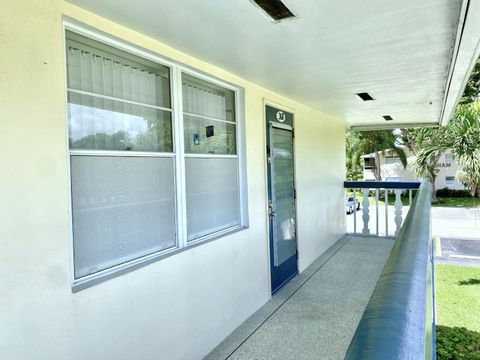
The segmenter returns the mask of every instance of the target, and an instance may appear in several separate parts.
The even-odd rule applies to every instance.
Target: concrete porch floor
[[[338,241],[301,274],[298,275],[285,286],[266,304],[234,331],[204,359],[343,359],[363,313],[389,254],[394,241],[393,239],[347,235]]]

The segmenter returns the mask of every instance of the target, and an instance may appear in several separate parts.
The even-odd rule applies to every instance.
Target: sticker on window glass
[[[212,125],[208,126],[206,126],[206,136],[207,138],[210,137],[214,136],[214,126]]]
[[[200,134],[193,134],[193,144],[196,145],[200,145]]]

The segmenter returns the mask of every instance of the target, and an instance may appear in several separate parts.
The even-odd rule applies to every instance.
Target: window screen
[[[175,235],[173,165],[173,158],[141,157],[71,156],[72,203],[74,230],[74,243],[75,277],[78,278],[151,253],[174,247],[176,246]]]

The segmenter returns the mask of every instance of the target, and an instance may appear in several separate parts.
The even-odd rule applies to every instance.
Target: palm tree
[[[400,137],[402,143],[415,155],[415,159],[411,167],[418,177],[427,179],[432,185],[432,197],[431,201],[434,203],[437,202],[435,186],[435,181],[438,173],[438,169],[437,165],[440,157],[446,146],[445,137],[445,128],[439,127],[431,127],[433,128],[410,129],[402,129]]]
[[[426,175],[433,185],[436,175],[436,171],[435,166],[441,153],[446,150],[450,150],[452,154],[462,169],[462,174],[463,182],[469,182],[471,197],[475,196],[480,180],[480,103],[458,105],[454,117],[447,126],[438,128],[423,129],[424,140],[417,140],[417,147],[419,150],[416,155],[415,168],[419,175]]]
[[[447,137],[449,141],[448,146],[451,150],[454,157],[462,168],[470,186],[470,196],[475,197],[480,180],[480,103],[471,103],[473,104],[459,105],[456,110],[455,115],[451,122],[447,126]]]
[[[407,159],[406,154],[400,143],[397,140],[397,138],[392,131],[382,130],[378,130],[376,131],[368,131],[360,132],[359,137],[359,149],[364,153],[374,153],[375,163],[374,173],[376,181],[382,181],[381,175],[380,166],[379,152],[385,150],[391,150],[398,156],[404,168],[407,166]]]

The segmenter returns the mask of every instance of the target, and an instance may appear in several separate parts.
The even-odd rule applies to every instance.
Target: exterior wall
[[[405,170],[402,164],[386,164],[386,156],[396,156],[393,152],[386,151],[379,154],[381,172],[382,180],[388,180],[388,178],[400,178],[405,181],[414,181],[419,180],[413,171],[412,164],[414,160],[414,156],[411,154],[407,154],[407,167]],[[456,178],[456,173],[458,169],[458,165],[453,160],[450,167],[440,166],[435,183],[436,190],[447,187],[451,189],[464,189],[464,186],[456,180],[452,183],[447,183],[446,178],[448,176],[452,176]],[[372,170],[364,168],[364,180],[375,180],[374,172]],[[448,162],[445,158],[446,153],[443,153],[439,160],[439,164],[444,164]]]
[[[296,168],[298,208],[299,269],[303,270],[345,232],[343,188],[345,123],[282,97],[213,66],[175,50],[150,38],[58,0],[6,1],[0,13],[0,112],[0,127],[3,143],[1,175],[0,240],[0,359],[29,359],[200,359],[270,298],[266,201],[264,99],[294,111],[296,124]],[[71,257],[69,225],[64,62],[62,19],[63,14],[113,35],[199,69],[245,88],[247,164],[250,228],[201,245],[73,294],[70,281]]]

